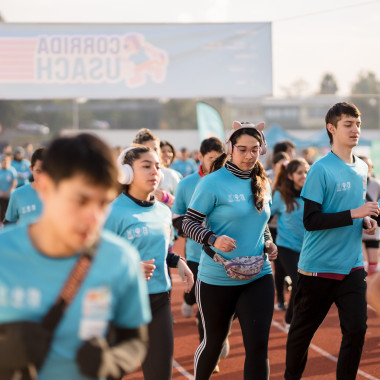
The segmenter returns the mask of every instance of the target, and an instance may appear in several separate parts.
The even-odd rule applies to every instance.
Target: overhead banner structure
[[[272,94],[272,60],[271,23],[189,24],[15,24],[0,23],[0,99],[81,98],[95,99],[136,98],[170,98],[225,97],[233,96],[244,97],[266,96]]]

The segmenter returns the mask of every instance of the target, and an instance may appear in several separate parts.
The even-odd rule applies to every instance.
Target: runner
[[[9,368],[13,361],[31,375],[37,367],[39,380],[63,379],[68,380],[102,379],[109,376],[117,378],[136,369],[145,356],[147,343],[146,324],[151,320],[146,285],[141,272],[138,253],[131,245],[109,232],[101,232],[108,205],[117,193],[117,170],[111,148],[94,136],[82,134],[75,137],[63,137],[53,141],[45,153],[40,182],[40,193],[44,206],[41,218],[33,224],[20,224],[5,228],[0,234],[0,321],[2,330],[0,365],[0,379],[31,378],[18,375],[7,377],[4,368]],[[55,329],[53,323],[58,322],[56,316],[72,293],[73,285],[62,294],[61,300],[66,300],[52,309],[72,270],[77,269],[75,279],[79,279],[88,266],[88,272],[78,292]],[[115,345],[111,345],[104,339],[111,326],[115,337]],[[20,332],[14,335],[7,335],[8,331]],[[54,312],[47,319],[46,315],[49,310]],[[16,322],[10,325],[3,325],[9,322]]]
[[[213,169],[220,169],[206,176],[196,188],[183,222],[184,232],[191,238],[204,246],[201,257],[196,288],[196,295],[204,330],[204,337],[195,354],[195,380],[209,379],[218,361],[222,346],[228,334],[232,317],[236,314],[241,327],[246,355],[244,370],[244,379],[269,379],[268,340],[274,305],[274,287],[270,264],[264,252],[264,245],[271,261],[277,257],[277,248],[272,241],[267,224],[270,214],[270,187],[258,157],[266,152],[266,143],[262,131],[264,124],[255,125],[250,123],[234,122],[231,134],[227,141],[229,159],[226,163],[227,154],[223,154],[214,162]],[[233,267],[227,273],[221,263],[225,259],[238,261],[237,274],[232,273]],[[206,217],[206,228],[201,224]],[[211,258],[215,251],[219,254]]]
[[[42,211],[42,203],[38,195],[39,189],[39,183],[42,170],[43,156],[44,148],[38,148],[32,155],[30,168],[34,181],[31,183],[17,188],[11,195],[5,218],[4,224],[15,223],[18,221],[22,222],[31,221],[39,217]]]
[[[368,275],[371,275],[377,272],[379,252],[380,238],[380,229],[378,226],[374,235],[370,235],[363,233],[363,252],[366,268]],[[374,166],[371,159],[365,156],[360,157],[368,166],[367,185],[367,189],[366,200],[371,202],[380,200],[380,181],[372,176]]]
[[[11,165],[12,156],[9,154],[5,154],[1,156],[0,171],[0,224],[3,222],[9,202],[10,196],[12,192],[17,186],[17,173],[15,169]]]
[[[362,242],[362,228],[373,234],[377,224],[369,216],[379,216],[379,205],[375,202],[365,202],[368,166],[351,152],[358,143],[361,129],[361,120],[360,113],[356,106],[345,102],[333,105],[326,114],[326,127],[332,149],[327,155],[312,165],[301,193],[304,203],[304,225],[306,229],[298,266],[299,276],[297,291],[294,298],[294,312],[287,342],[285,380],[300,380],[306,364],[309,344],[314,334],[324,319],[333,303],[338,307],[341,329],[343,336],[337,366],[337,380],[355,380],[360,360],[365,337],[367,314],[365,272],[363,266]]]
[[[31,174],[30,169],[30,162],[25,157],[25,149],[20,146],[15,148],[14,153],[14,159],[13,159],[11,164],[15,169],[17,173],[17,177],[18,181],[17,183],[17,187],[19,187],[28,183],[29,183],[29,179]]]
[[[273,186],[273,200],[271,210],[271,215],[278,215],[278,222],[276,242],[278,249],[278,259],[275,261],[280,261],[285,269],[286,273],[290,275],[292,283],[292,290],[287,310],[285,316],[285,327],[289,329],[293,313],[293,300],[297,285],[298,276],[297,267],[305,230],[303,224],[303,201],[300,197],[301,191],[306,179],[306,175],[309,169],[308,163],[303,158],[296,158],[282,166],[279,174]]]
[[[147,356],[142,366],[145,380],[170,380],[172,375],[173,347],[173,332],[169,293],[171,283],[168,273],[168,267],[177,268],[182,280],[187,282],[187,291],[190,291],[193,284],[193,276],[185,261],[179,256],[168,252],[171,239],[171,212],[166,206],[155,200],[153,194],[158,185],[160,178],[160,163],[157,153],[146,146],[137,145],[125,149],[120,155],[118,161],[122,175],[119,180],[123,185],[123,192],[112,202],[112,210],[106,223],[105,228],[112,231],[134,245],[139,251],[148,284],[152,314],[152,320],[149,326],[149,347]]]
[[[161,179],[159,185],[155,191],[155,198],[169,207],[171,207],[174,201],[177,188],[178,184],[182,178],[180,174],[174,170],[169,168],[164,165],[160,166],[162,174]],[[159,138],[152,133],[149,129],[145,128],[139,130],[133,142],[139,144],[147,146],[154,150],[158,155],[162,163],[160,147],[160,142]]]

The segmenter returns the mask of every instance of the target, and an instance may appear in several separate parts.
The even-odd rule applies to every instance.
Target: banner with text
[[[272,68],[271,23],[203,24],[17,24],[0,23],[0,99],[83,98],[93,99],[138,98],[182,98],[205,97],[251,97],[272,95]]]

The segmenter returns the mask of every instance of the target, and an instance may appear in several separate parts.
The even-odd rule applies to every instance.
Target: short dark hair
[[[342,115],[346,115],[351,116],[356,118],[361,116],[359,109],[353,104],[346,102],[340,102],[333,105],[328,111],[325,117],[326,129],[327,133],[329,137],[330,145],[333,143],[333,138],[332,134],[328,130],[326,125],[331,124],[336,127],[339,120],[341,120]]]
[[[290,140],[285,140],[275,144],[273,150],[273,155],[280,152],[286,152],[289,148],[294,149],[296,148],[295,144]]]
[[[33,168],[38,160],[43,161],[43,156],[45,148],[37,148],[33,153],[31,157],[31,167]]]
[[[61,137],[52,141],[46,149],[43,157],[42,170],[49,175],[56,184],[63,180],[71,178],[78,174],[82,174],[92,183],[106,187],[118,189],[118,171],[115,158],[111,148],[103,141],[94,135],[86,134],[80,134],[73,137]]]
[[[204,139],[201,143],[200,148],[200,152],[203,156],[210,152],[215,151],[219,153],[223,153],[223,144],[221,140],[215,137],[209,137],[211,138]]]
[[[280,161],[284,159],[289,161],[290,160],[289,155],[285,152],[281,151],[273,155],[272,162],[273,166],[274,165]]]
[[[141,128],[136,135],[134,141],[133,139],[133,143],[140,144],[142,144],[147,141],[159,141],[159,138],[155,135],[147,128]]]

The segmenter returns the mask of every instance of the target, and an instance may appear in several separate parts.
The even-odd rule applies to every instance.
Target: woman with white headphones
[[[269,380],[268,341],[274,305],[274,285],[270,262],[277,257],[277,248],[273,242],[267,225],[270,215],[271,191],[263,168],[259,160],[259,155],[266,152],[266,144],[263,132],[264,124],[258,124],[234,122],[232,131],[227,141],[227,154],[222,154],[213,164],[212,173],[203,178],[196,188],[183,221],[183,230],[192,239],[203,245],[196,285],[196,296],[204,331],[204,338],[196,351],[194,360],[196,380],[205,380],[209,379],[218,360],[222,345],[227,336],[232,318],[236,314],[241,327],[246,355],[244,370],[244,379]],[[206,225],[202,225],[204,218]]]
[[[185,261],[178,255],[168,252],[172,229],[170,209],[160,202],[155,201],[153,194],[160,182],[160,163],[157,153],[148,147],[140,145],[136,145],[123,150],[118,159],[120,174],[119,182],[123,185],[123,191],[112,203],[112,209],[106,222],[105,227],[128,241],[138,249],[148,286],[152,316],[152,320],[149,326],[149,347],[147,356],[142,366],[145,380],[170,380],[172,376],[173,344],[173,336],[172,319],[169,296],[171,285],[167,267],[178,268],[178,273],[186,284],[186,290],[190,291],[193,284],[193,276]]]

